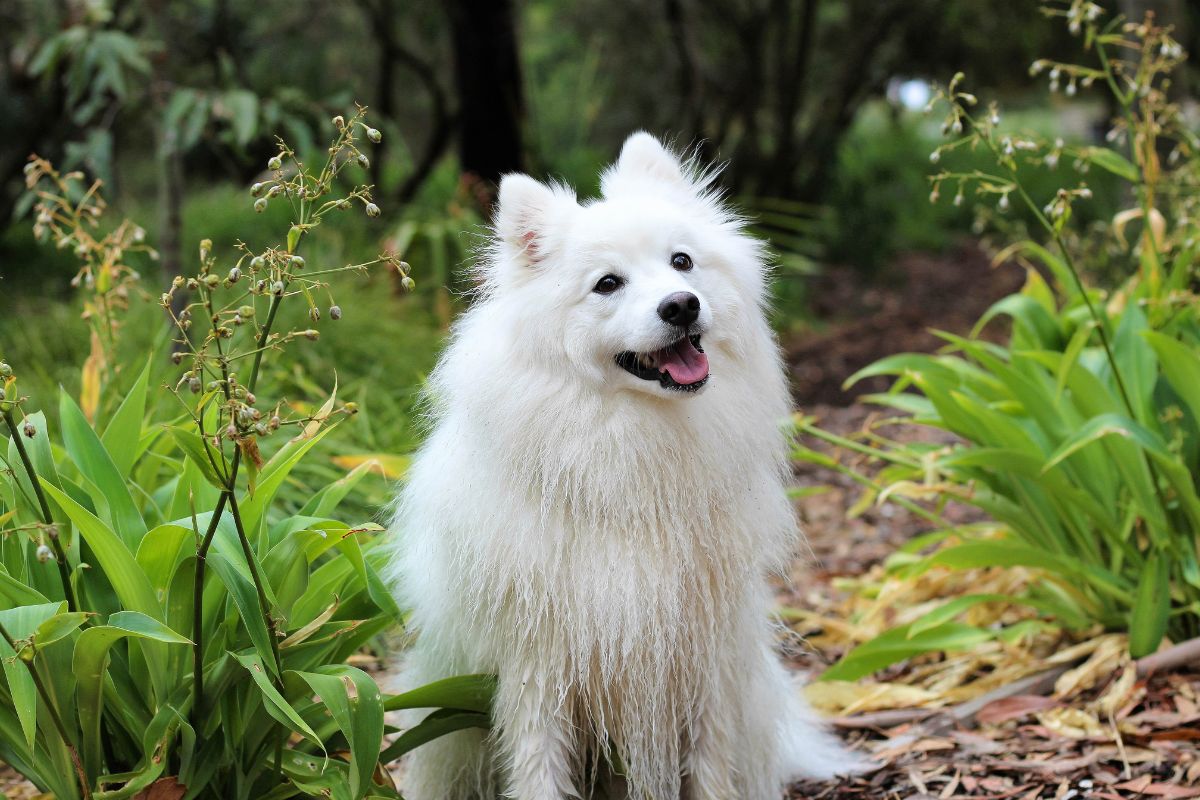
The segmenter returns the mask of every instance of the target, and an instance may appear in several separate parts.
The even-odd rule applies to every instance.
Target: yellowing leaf
[[[101,373],[106,360],[102,344],[94,330],[91,337],[91,351],[84,364],[82,370],[80,396],[80,407],[88,421],[94,424],[99,403],[100,393]]]
[[[1111,635],[1100,638],[1096,649],[1086,661],[1060,676],[1055,684],[1055,696],[1064,697],[1092,687],[1109,677],[1127,658],[1127,638],[1122,635]]]
[[[885,709],[920,707],[932,707],[941,705],[939,694],[914,686],[887,682],[862,684],[854,682],[834,680],[806,685],[803,691],[807,700],[812,707],[822,713],[843,715]]]
[[[348,470],[354,469],[364,464],[371,464],[373,470],[378,472],[382,477],[389,479],[399,479],[406,473],[411,461],[411,456],[382,453],[368,453],[364,454],[342,455],[333,457],[332,461],[338,466]]]
[[[1047,728],[1063,736],[1079,739],[1102,735],[1105,731],[1104,727],[1096,716],[1074,707],[1061,707],[1042,712],[1037,715],[1039,722]]]

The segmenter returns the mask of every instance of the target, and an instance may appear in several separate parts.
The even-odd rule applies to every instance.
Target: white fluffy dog
[[[461,731],[418,749],[407,768],[406,796],[418,800],[493,798],[498,792],[519,800],[551,800],[588,795],[597,779],[613,793],[639,799],[769,800],[795,775],[828,776],[853,768],[854,760],[812,720],[775,652],[768,573],[786,567],[798,535],[784,487],[789,469],[780,425],[791,410],[779,352],[764,315],[765,271],[762,249],[711,188],[713,176],[676,157],[648,133],[631,135],[616,164],[602,176],[602,199],[580,203],[570,189],[511,174],[501,182],[493,245],[482,264],[482,294],[455,327],[453,339],[431,379],[435,426],[412,466],[393,524],[397,551],[395,581],[417,635],[405,678],[411,686],[461,673],[493,673],[499,676],[492,732]]]

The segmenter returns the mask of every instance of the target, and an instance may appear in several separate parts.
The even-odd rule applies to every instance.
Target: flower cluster
[[[283,240],[259,251],[240,241],[229,258],[218,256],[210,239],[200,242],[198,271],[192,278],[177,277],[159,301],[178,327],[173,360],[186,368],[172,388],[198,427],[206,455],[218,476],[232,483],[238,469],[224,445],[231,445],[254,465],[260,460],[257,440],[288,426],[303,428],[326,421],[332,414],[354,414],[356,407],[351,402],[307,416],[293,416],[282,399],[266,405],[255,394],[263,357],[294,342],[318,340],[321,332],[316,326],[277,331],[278,312],[283,303],[306,303],[308,320],[315,325],[324,317],[335,322],[343,318],[343,308],[334,301],[327,278],[342,272],[365,273],[373,264],[387,264],[409,282],[410,265],[388,252],[368,262],[314,270],[299,252],[305,239],[329,214],[361,205],[368,217],[380,215],[369,185],[359,184],[342,191],[338,178],[348,166],[368,167],[369,159],[357,146],[360,133],[373,143],[381,140],[381,134],[364,123],[365,109],[360,107],[348,121],[340,115],[333,118],[336,135],[321,169],[313,173],[283,140],[267,165],[269,176],[250,187],[254,210],[261,211],[273,200],[288,202],[294,214]],[[182,304],[176,301],[181,292],[188,299]]]
[[[1083,65],[1040,59],[1030,66],[1031,75],[1048,74],[1051,90],[1073,95],[1080,89],[1103,84],[1111,93],[1122,113],[1113,121],[1106,138],[1113,147],[1129,147],[1129,158],[1107,147],[1069,145],[1060,138],[1049,141],[1040,136],[1001,130],[999,108],[993,103],[979,114],[977,97],[959,88],[965,77],[960,73],[936,92],[926,111],[943,104],[947,108],[941,129],[952,138],[931,152],[930,161],[941,164],[944,155],[960,148],[989,150],[998,168],[996,172],[946,170],[931,176],[931,201],[939,200],[945,184],[955,187],[954,203],[961,204],[967,191],[992,199],[998,212],[1007,212],[1017,197],[1051,234],[1061,235],[1075,203],[1093,197],[1084,177],[1093,165],[1138,184],[1141,207],[1139,218],[1153,221],[1168,176],[1159,161],[1159,149],[1168,141],[1172,147],[1167,164],[1187,163],[1199,144],[1196,136],[1180,119],[1179,109],[1168,100],[1169,75],[1186,56],[1168,27],[1156,26],[1153,15],[1136,24],[1118,18],[1106,20],[1103,8],[1086,0],[1074,0],[1043,9],[1048,16],[1065,18],[1072,34],[1085,36],[1087,47],[1097,55],[1097,64]],[[1047,202],[1038,202],[1027,195],[1018,178],[1019,167],[1057,168],[1066,157],[1079,177],[1077,185],[1060,188]],[[1194,202],[1195,192],[1181,190],[1181,184],[1196,180],[1188,169],[1172,176],[1174,201]]]
[[[39,241],[52,241],[59,250],[71,250],[81,265],[71,280],[72,287],[86,289],[82,315],[92,329],[92,343],[89,366],[96,375],[106,374],[112,365],[107,356],[119,334],[122,313],[128,309],[131,295],[140,284],[140,273],[129,264],[130,256],[137,253],[156,260],[158,253],[146,243],[146,234],[143,228],[126,219],[112,230],[102,232],[100,222],[107,205],[101,193],[102,182],[98,180],[87,184],[83,173],[78,171],[61,173],[46,159],[33,154],[24,167],[26,188],[35,195],[33,232]]]

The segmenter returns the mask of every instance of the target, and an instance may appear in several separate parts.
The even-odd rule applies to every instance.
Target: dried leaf
[[[1059,705],[1059,701],[1053,698],[1037,695],[1019,695],[1011,697],[999,699],[985,705],[976,715],[977,722],[996,724],[1024,717],[1039,711],[1050,709]]]

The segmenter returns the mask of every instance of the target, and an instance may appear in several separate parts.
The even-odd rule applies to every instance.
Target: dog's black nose
[[[657,309],[658,314],[663,321],[675,326],[684,327],[689,326],[697,320],[701,306],[699,298],[693,293],[680,291],[670,294],[662,300]]]

